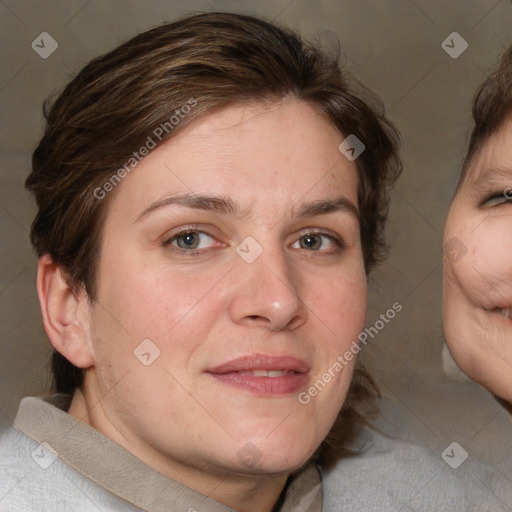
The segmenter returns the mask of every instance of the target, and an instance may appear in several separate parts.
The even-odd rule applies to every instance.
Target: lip
[[[222,383],[254,393],[268,396],[295,393],[305,386],[310,368],[306,362],[292,356],[273,356],[261,354],[253,354],[237,358],[208,369],[207,373]],[[261,371],[266,370],[271,372],[284,371],[286,375],[276,376],[255,376],[247,373],[253,371]]]

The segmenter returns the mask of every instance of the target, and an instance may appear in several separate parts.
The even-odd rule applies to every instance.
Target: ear
[[[90,310],[88,298],[86,292],[82,291],[77,296],[68,285],[61,270],[53,261],[50,255],[46,254],[39,259],[37,278],[37,290],[45,329],[52,344],[66,359],[79,368],[87,368],[94,365],[94,359],[90,337]]]

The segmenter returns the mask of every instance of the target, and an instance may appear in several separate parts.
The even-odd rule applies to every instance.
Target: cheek
[[[312,318],[316,322],[320,321],[326,326],[337,341],[337,345],[344,345],[356,337],[364,327],[367,301],[367,285],[364,270],[361,265],[360,271],[336,274],[315,279],[309,279],[306,286],[309,292],[306,296],[305,301],[312,313]]]
[[[489,218],[474,231],[471,236],[466,237],[467,253],[461,257],[460,261],[451,263],[452,271],[464,291],[473,299],[483,305],[491,306],[485,303],[485,299],[501,302],[506,297],[510,298],[510,287],[512,283],[512,230],[504,218]]]
[[[493,294],[500,293],[505,281],[509,283],[512,277],[512,227],[511,216],[500,214],[501,210],[491,211],[483,211],[461,206],[456,200],[452,206],[446,222],[443,245],[444,251],[444,259],[445,291],[458,290],[464,294],[466,298],[480,305],[484,305],[486,299],[492,300]]]
[[[509,277],[512,267],[512,219],[499,218],[490,220],[482,226],[482,234],[475,233],[472,241],[472,245],[470,253],[476,270],[483,273],[492,273]]]
[[[180,272],[168,265],[150,265],[146,263],[134,264],[127,260],[118,260],[115,267],[110,266],[110,272],[105,268],[99,300],[107,315],[106,321],[115,331],[120,331],[123,337],[130,336],[134,342],[146,338],[163,339],[178,326],[182,319],[188,316],[201,303],[208,291],[214,287],[219,278],[215,273],[201,273],[200,277],[192,268]]]

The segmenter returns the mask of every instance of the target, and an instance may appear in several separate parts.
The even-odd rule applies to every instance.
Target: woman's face
[[[325,437],[341,407],[350,382],[354,360],[330,379],[306,405],[298,401],[299,394],[319,381],[357,337],[365,322],[366,282],[359,231],[356,166],[337,149],[344,137],[325,119],[304,102],[288,101],[273,106],[231,106],[196,121],[175,137],[155,148],[117,187],[107,210],[99,265],[97,298],[90,319],[95,365],[88,378],[100,401],[92,412],[94,424],[147,463],[182,482],[196,471],[252,473],[286,473],[303,465]]]
[[[468,375],[497,395],[512,401],[512,278],[512,118],[509,118],[495,134],[491,136],[474,158],[463,183],[455,197],[448,214],[444,237],[444,285],[443,312],[446,337],[449,348],[457,362]]]

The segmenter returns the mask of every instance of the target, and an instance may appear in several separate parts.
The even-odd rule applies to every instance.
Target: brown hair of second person
[[[496,70],[480,85],[473,100],[472,113],[474,123],[468,147],[457,186],[457,191],[463,182],[474,156],[482,147],[491,135],[497,132],[506,118],[512,114],[512,45],[510,45],[503,54]]]

